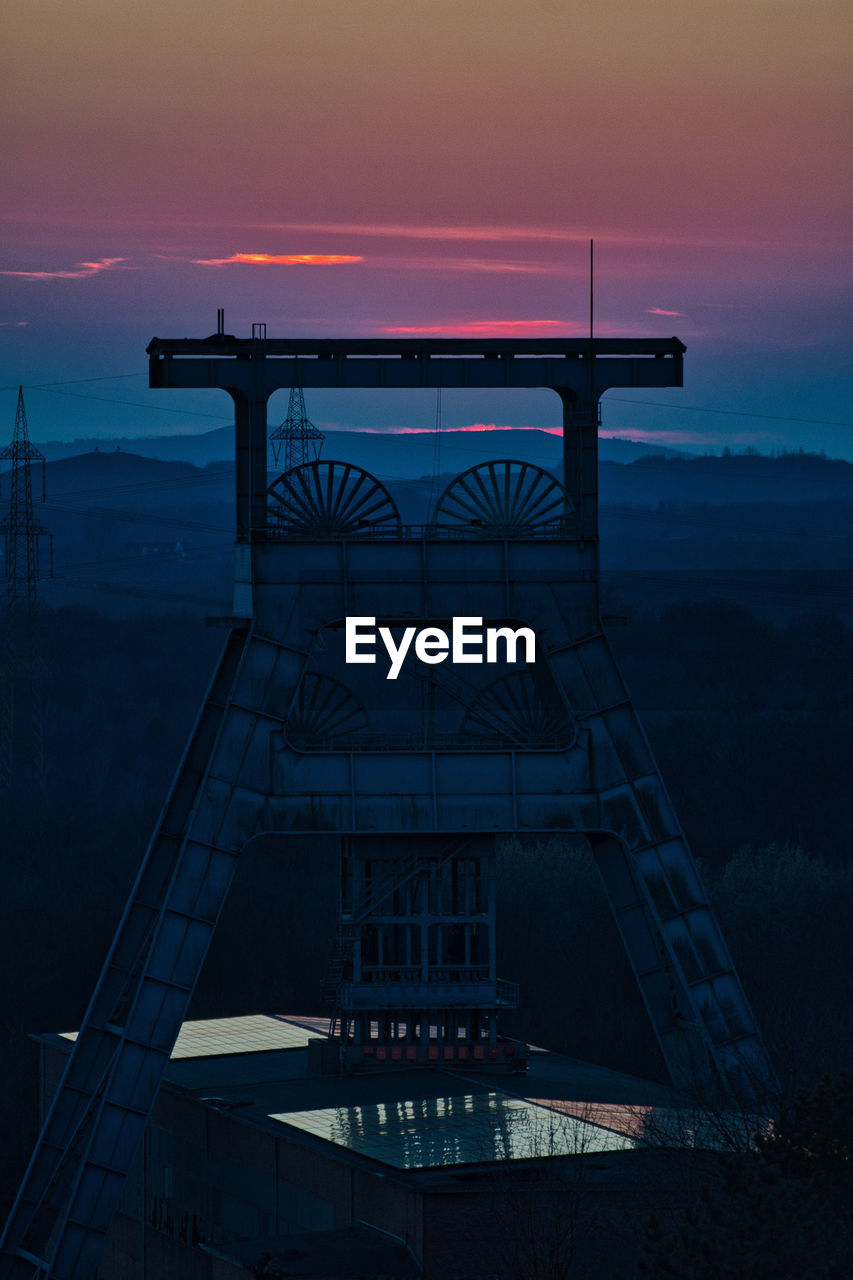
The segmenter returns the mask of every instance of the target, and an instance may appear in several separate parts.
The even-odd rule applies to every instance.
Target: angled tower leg
[[[150,845],[2,1239],[0,1277],[32,1277],[34,1265],[59,1280],[90,1276],[121,1196],[127,1171],[134,1157],[236,867],[239,851],[218,846],[213,835],[192,839],[199,804],[223,732],[229,701],[245,651],[248,631],[235,628],[229,638],[155,835]]]
[[[732,961],[637,716],[631,704],[606,638],[602,635],[577,642],[551,658],[585,739],[600,831],[588,835],[618,928],[665,1060],[676,1086],[716,1105],[765,1106],[776,1086],[775,1077]]]

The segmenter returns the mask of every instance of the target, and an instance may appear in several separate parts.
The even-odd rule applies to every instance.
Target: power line
[[[739,411],[674,404],[665,402],[641,401],[634,401],[619,397],[608,397],[607,403],[619,403],[640,406],[646,405],[674,410],[726,416],[736,416],[771,421],[789,422],[810,425],[826,425],[840,427],[853,427],[853,423],[812,419],[788,416],[763,414],[746,411]]]
[[[645,406],[680,411],[725,416],[734,416],[765,421],[787,422],[803,425],[825,425],[843,428],[853,427],[853,422],[805,418],[786,415],[776,415],[717,408],[649,401],[638,401],[609,396],[604,403],[618,403],[641,407]],[[180,415],[201,417],[214,420],[232,422],[233,418],[229,415],[220,415],[187,410],[175,409],[160,405],[131,402],[59,390],[62,386],[146,376],[140,373],[136,374],[117,375],[63,382],[25,385],[27,390],[40,390],[48,393],[112,404]],[[15,390],[11,385],[0,390]]]
[[[58,503],[51,500],[44,505],[53,510],[86,517],[98,517],[135,523],[164,525],[171,528],[184,529],[200,532],[208,532],[228,534],[233,538],[233,527],[228,527],[187,520],[166,513],[160,514],[145,509],[127,510],[103,507],[82,507]]]
[[[234,417],[172,408],[160,405],[144,404],[137,402],[132,402],[59,390],[54,387],[43,385],[27,389],[40,390],[48,394],[63,395],[69,397],[95,401],[101,403],[120,405],[126,407],[134,407],[164,413],[200,417],[222,421],[232,422]]]
[[[135,568],[164,568],[179,561],[166,558],[174,553],[169,549],[164,549],[163,553],[156,551],[138,551],[126,556],[110,557],[94,560],[72,562],[64,567],[69,570],[98,570],[111,567],[120,567],[124,571]],[[214,557],[233,552],[233,541],[185,549],[180,559],[203,559],[209,556]]]
[[[697,503],[661,511],[655,508],[642,508],[621,503],[603,503],[601,507],[602,521],[610,523],[616,520],[659,528],[664,524],[677,529],[734,530],[746,535],[765,538],[789,538],[791,530],[752,518],[748,520],[728,514],[732,505],[754,506],[766,504],[720,504],[720,515],[713,504]],[[233,535],[233,527],[194,521],[144,508],[138,510],[103,507],[81,507],[49,500],[43,505],[52,510],[83,517],[93,517],[138,524],[159,525],[172,529]],[[819,529],[814,534],[824,542],[850,541],[853,533],[835,532]],[[846,509],[849,503],[840,498],[837,503]],[[827,504],[821,500],[820,505],[824,510]],[[775,505],[803,505],[795,503]]]
[[[83,591],[148,598],[176,600],[208,607],[224,607],[221,597],[190,595],[184,592],[173,591],[163,588],[149,588],[128,585],[117,582],[103,581],[96,583],[81,581],[65,576],[60,576],[51,580],[63,587]]]
[[[33,390],[72,385],[137,378],[147,376],[143,371],[120,375],[104,375],[95,377],[78,379],[70,379],[40,384],[25,384],[27,390]],[[5,387],[0,388],[0,391],[16,390],[16,385],[11,384]]]
[[[793,586],[767,580],[774,571],[760,568],[725,572],[698,569],[660,570],[636,570],[620,567],[610,567],[605,564],[602,568],[602,578],[605,584],[621,591],[629,590],[634,583],[645,583],[665,589],[670,593],[688,591],[689,595],[680,594],[676,600],[696,603],[696,590],[709,589],[720,591],[749,591],[755,603],[756,583],[760,581],[761,599],[770,596],[792,600],[825,600],[850,606],[849,585],[840,585],[837,592],[815,582],[807,584],[801,582]],[[808,573],[806,570],[776,572]],[[841,572],[849,579],[850,571],[829,571]]]
[[[756,587],[756,580],[760,579],[762,598],[769,596],[791,600],[819,600],[850,605],[849,587],[841,584],[836,591],[827,589],[826,585],[798,583],[790,586],[767,580],[774,570],[750,569],[739,575],[737,571],[721,572],[714,570],[645,570],[605,566],[601,567],[604,581],[620,590],[630,590],[631,584],[644,582],[665,589],[667,594],[680,591],[679,600],[690,600],[683,593],[686,589],[693,597],[697,589],[736,592],[749,591],[754,598]],[[71,577],[64,574],[51,579],[47,586],[57,585],[82,591],[180,600],[187,603],[222,606],[222,597],[190,595],[182,591],[171,591],[166,588],[146,587],[128,582],[99,578],[97,582]],[[203,549],[208,555],[214,549]],[[849,577],[849,571],[840,571]],[[689,579],[685,587],[684,578]]]

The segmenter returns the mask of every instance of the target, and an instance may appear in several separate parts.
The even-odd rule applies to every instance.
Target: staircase
[[[392,863],[391,868],[378,884],[373,884],[367,894],[350,913],[341,914],[337,924],[335,936],[326,966],[321,995],[324,1008],[331,1008],[329,1038],[334,1038],[340,1033],[341,1011],[339,1001],[340,985],[352,960],[353,947],[358,937],[360,924],[380,905],[421,871],[427,869],[437,870],[463,851],[469,842],[466,838],[460,842],[455,841],[446,849],[435,855],[414,855],[405,861]]]

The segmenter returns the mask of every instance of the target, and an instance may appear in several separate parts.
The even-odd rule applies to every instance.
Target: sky
[[[31,435],[38,440],[205,431],[229,420],[226,393],[148,391],[145,348],[151,337],[206,336],[224,306],[228,332],[248,336],[253,321],[266,322],[270,336],[447,335],[559,336],[586,333],[588,239],[596,242],[596,326],[601,336],[678,336],[687,346],[684,390],[608,393],[603,402],[604,433],[690,448],[811,448],[853,459],[853,379],[850,366],[850,8],[848,0],[271,0],[147,0],[145,5],[102,0],[13,0],[6,8],[0,78],[4,124],[0,264],[0,439],[12,434],[17,384],[25,384]],[[314,392],[308,411],[320,426],[383,429],[433,425],[435,398]],[[443,425],[557,426],[560,402],[546,393],[444,393]],[[284,417],[287,399],[277,396],[269,417]]]

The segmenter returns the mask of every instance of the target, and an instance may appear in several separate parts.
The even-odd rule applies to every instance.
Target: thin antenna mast
[[[594,354],[593,340],[594,336],[594,241],[590,237],[589,248],[589,349],[587,363],[587,398],[591,404],[594,398],[594,378],[593,374]]]

